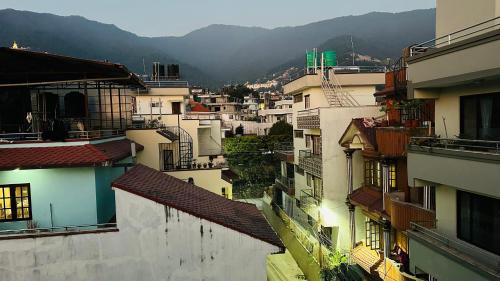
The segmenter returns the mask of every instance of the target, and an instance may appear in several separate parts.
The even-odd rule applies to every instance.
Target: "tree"
[[[285,121],[284,120],[274,123],[273,125],[270,129],[268,135],[273,136],[285,136],[289,137],[290,141],[293,137],[293,126]]]
[[[235,130],[235,134],[238,135],[243,135],[244,133],[244,128],[241,123]]]
[[[240,84],[238,85],[233,85],[222,88],[222,92],[228,95],[233,98],[238,98],[236,99],[242,100],[247,96],[258,97],[258,92],[245,86],[245,85]]]

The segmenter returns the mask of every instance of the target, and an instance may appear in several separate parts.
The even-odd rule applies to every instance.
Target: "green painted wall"
[[[125,172],[123,167],[112,168],[108,167],[82,167],[78,168],[62,168],[44,169],[0,171],[0,184],[29,183],[31,188],[32,215],[39,227],[52,227],[51,220],[50,204],[52,204],[52,210],[53,226],[63,226],[107,223],[115,215],[115,201],[114,192],[110,186],[112,181]],[[26,228],[26,221],[19,222],[0,222],[0,230]]]
[[[108,223],[115,214],[115,197],[114,192],[111,188],[111,182],[121,175],[126,171],[124,167],[109,168],[111,167],[99,167],[95,169],[95,175],[96,197],[97,215],[97,219],[98,223]]]

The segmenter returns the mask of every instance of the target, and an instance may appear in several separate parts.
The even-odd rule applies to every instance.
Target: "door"
[[[163,150],[163,170],[166,171],[170,171],[174,169],[174,165],[173,152],[172,150]]]
[[[172,102],[172,114],[181,114],[181,102]]]

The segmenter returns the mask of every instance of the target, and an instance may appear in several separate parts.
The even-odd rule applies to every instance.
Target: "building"
[[[262,123],[271,123],[273,124],[279,121],[284,121],[292,125],[292,121],[293,113],[292,115],[293,99],[283,99],[275,102],[273,109],[263,109],[258,111],[258,114]]]
[[[107,224],[115,220],[114,192],[110,188],[110,182],[125,172],[126,167],[133,164],[133,155],[143,147],[126,139],[124,131],[131,123],[131,96],[135,90],[144,87],[141,81],[123,66],[106,62],[93,61],[17,49],[0,48],[2,67],[0,71],[0,151],[0,230],[5,234],[22,229],[43,228],[49,231],[53,228],[68,226]]]
[[[219,116],[206,111],[204,105],[189,100],[189,83],[176,80],[160,80],[158,81],[146,81],[147,90],[138,92],[135,98],[136,110],[133,115],[134,124],[133,128],[129,128],[126,133],[129,139],[136,141],[144,146],[144,150],[137,155],[137,162],[157,170],[162,171],[183,180],[192,182],[217,194],[232,198],[232,184],[224,179],[221,172],[226,168],[225,161],[222,155],[222,124]],[[195,111],[191,110],[195,107],[199,108]]]
[[[277,153],[282,159],[282,176],[275,187],[274,201],[293,222],[294,228],[301,228],[299,241],[306,246],[309,253],[322,270],[328,267],[328,254],[336,252],[347,254],[350,250],[348,212],[345,203],[347,192],[345,178],[346,161],[343,149],[337,142],[341,137],[346,127],[355,116],[380,116],[379,107],[375,105],[374,93],[378,85],[384,84],[384,73],[382,68],[368,71],[347,71],[339,66],[324,72],[313,70],[284,85],[284,94],[293,96],[293,124],[294,130],[293,153],[289,148]],[[312,278],[307,269],[301,267],[308,278]],[[293,155],[293,177],[290,161]]]
[[[436,221],[435,229],[415,222],[408,233],[410,250],[410,271],[420,277],[429,280],[499,280],[500,245],[499,226],[500,191],[497,187],[499,180],[500,102],[499,95],[500,59],[497,54],[500,47],[500,30],[498,24],[500,3],[492,0],[481,2],[438,0],[436,15],[436,39],[409,47],[408,70],[408,96],[417,99],[435,99],[435,138],[412,138],[408,151],[408,182],[409,186],[422,187],[435,199]]]
[[[284,246],[255,205],[233,201],[222,197],[158,171],[138,164],[112,183],[116,198],[116,225],[94,229],[73,227],[47,233],[40,230],[0,237],[0,255],[10,262],[3,265],[0,275],[0,280],[55,280],[61,278],[76,280],[109,280],[113,281],[142,280],[242,280],[265,280],[267,275],[266,270],[266,257],[284,252]]]

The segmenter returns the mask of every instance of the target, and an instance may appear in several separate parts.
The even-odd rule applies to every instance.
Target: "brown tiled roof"
[[[371,127],[365,126],[364,122],[365,118],[354,118],[352,121],[355,126],[357,127],[360,132],[369,143],[372,147],[377,148],[376,136],[375,127]]]
[[[382,195],[382,191],[371,187],[362,187],[355,190],[349,197],[350,201],[355,205],[361,206],[363,208],[371,212],[375,212],[382,215],[383,210]]]
[[[112,186],[176,209],[229,228],[279,247],[284,250],[283,244],[262,214],[255,205],[241,202],[233,201],[194,185],[188,183],[166,174],[142,165],[137,165],[113,182]]]
[[[101,166],[111,162],[119,161],[131,155],[130,146],[130,140],[125,139],[123,140],[111,141],[98,144],[92,144],[69,146],[41,147],[2,148],[0,148],[0,170],[9,170],[18,168],[23,169],[49,168],[54,167],[73,167],[96,166]],[[136,144],[136,150],[143,150],[143,145]]]
[[[221,171],[221,178],[227,182],[230,183],[232,183],[234,179],[235,180],[239,179],[239,178],[238,174],[237,174],[231,170],[230,169],[226,169]]]

